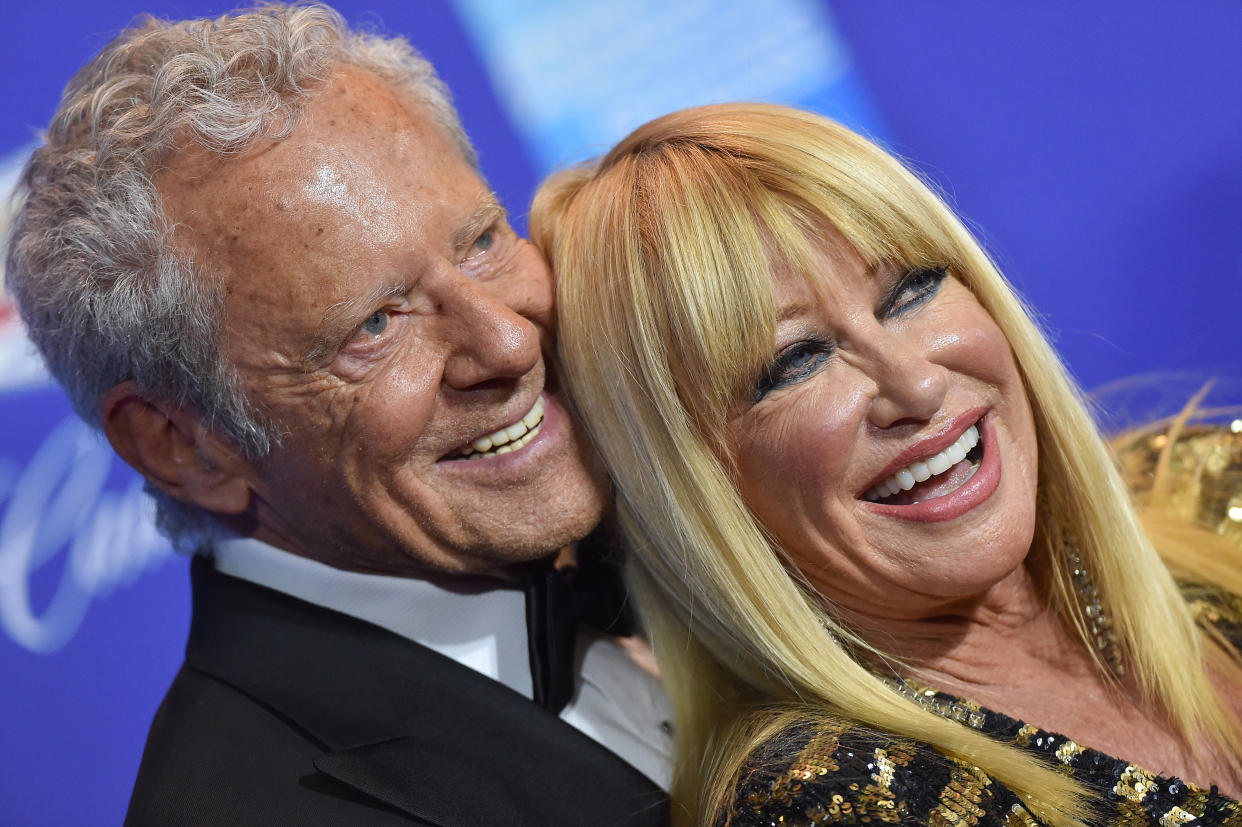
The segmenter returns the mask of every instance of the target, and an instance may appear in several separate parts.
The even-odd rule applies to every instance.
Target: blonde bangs
[[[679,111],[642,126],[597,164],[562,173],[543,185],[532,208],[530,231],[557,271],[562,363],[581,417],[616,483],[618,516],[629,550],[630,581],[659,657],[676,715],[675,822],[710,822],[725,809],[741,761],[772,726],[755,724],[755,705],[797,716],[813,710],[915,739],[977,765],[1014,790],[1048,821],[1066,825],[1089,815],[1081,786],[1010,747],[916,707],[854,661],[849,650],[863,646],[830,618],[747,508],[731,475],[726,427],[772,355],[776,324],[772,276],[778,268],[802,275],[813,288],[823,282],[822,239],[828,227],[843,236],[869,265],[946,267],[971,290],[1008,338],[1023,377],[1036,421],[1039,445],[1038,530],[1030,558],[1046,576],[1050,600],[1096,653],[1063,559],[1068,543],[1091,568],[1102,598],[1118,620],[1117,636],[1145,698],[1167,714],[1189,743],[1202,736],[1222,747],[1237,737],[1236,724],[1222,707],[1204,671],[1201,640],[1169,572],[1144,533],[1085,403],[1030,314],[965,227],[931,189],[897,160],[838,124],[797,110],[757,104],[731,104]]]

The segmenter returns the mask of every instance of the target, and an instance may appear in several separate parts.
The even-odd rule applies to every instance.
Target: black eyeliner
[[[779,352],[768,366],[764,368],[752,394],[752,402],[758,402],[769,392],[801,381],[835,350],[835,343],[825,339],[816,338],[803,340],[790,345]],[[804,367],[804,372],[793,376],[782,376],[794,359],[802,355],[821,356],[811,367]]]
[[[947,267],[938,266],[936,267],[917,267],[906,272],[897,280],[887,293],[877,309],[877,317],[883,318],[892,316],[898,300],[917,277],[935,274],[935,286],[938,290],[939,285],[947,275]],[[898,311],[896,315],[900,315],[905,309]]]

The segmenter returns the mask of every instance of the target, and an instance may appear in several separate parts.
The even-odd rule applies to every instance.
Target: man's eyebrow
[[[314,365],[339,347],[350,333],[369,315],[388,300],[409,293],[410,284],[403,280],[378,286],[367,293],[346,298],[327,307],[311,344],[303,354],[302,358],[304,365]]]
[[[479,236],[489,227],[506,217],[507,212],[494,194],[489,192],[470,215],[452,234],[450,241],[452,251],[463,251],[469,248]]]

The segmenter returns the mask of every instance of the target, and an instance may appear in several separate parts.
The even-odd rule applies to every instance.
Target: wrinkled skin
[[[284,436],[267,458],[236,467],[237,484],[245,487],[234,508],[252,524],[254,536],[287,550],[344,568],[395,573],[428,571],[496,572],[514,561],[537,558],[581,537],[599,520],[605,496],[589,452],[548,385],[552,286],[549,270],[534,248],[514,234],[486,185],[421,106],[363,70],[339,65],[327,85],[315,93],[293,135],[225,161],[198,156],[179,160],[157,183],[181,245],[220,276],[225,294],[224,350],[252,400],[279,424]],[[521,451],[477,460],[454,458],[455,449],[522,418],[543,392],[547,408],[540,435]]]

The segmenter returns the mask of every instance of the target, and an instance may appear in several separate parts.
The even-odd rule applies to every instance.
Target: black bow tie
[[[578,625],[583,623],[610,634],[628,635],[633,633],[633,625],[618,565],[608,549],[600,531],[579,543],[577,565],[558,569],[549,562],[534,565],[527,573],[525,588],[529,659],[535,703],[557,715],[573,697],[577,667],[574,647]]]

